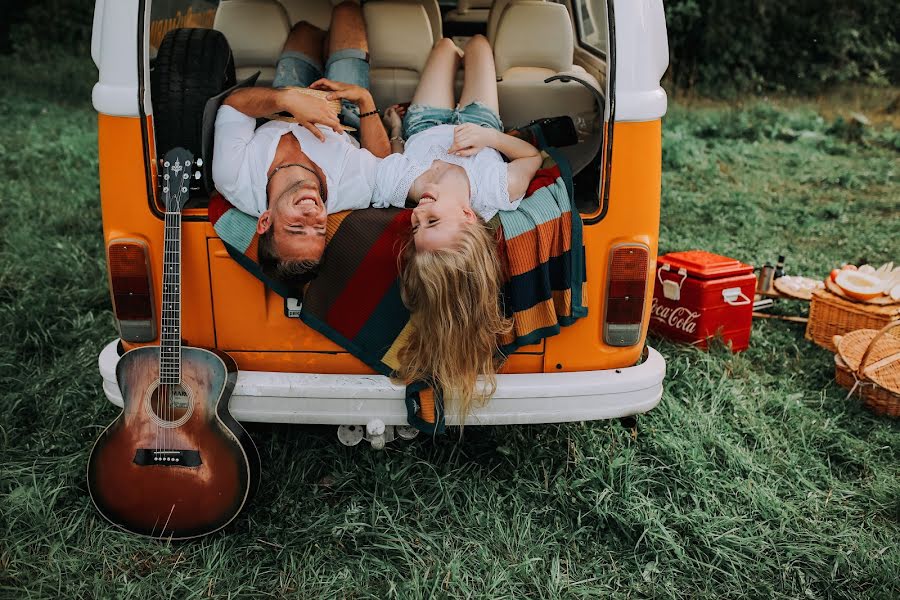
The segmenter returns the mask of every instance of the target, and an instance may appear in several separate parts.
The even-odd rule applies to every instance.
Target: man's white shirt
[[[227,105],[222,105],[216,116],[213,167],[213,179],[216,187],[226,200],[243,212],[257,216],[266,210],[268,205],[266,191],[267,175],[282,135],[291,132],[299,143],[302,150],[325,174],[327,190],[326,212],[330,214],[346,210],[362,209],[370,206],[374,191],[375,173],[379,159],[366,149],[361,149],[355,139],[345,133],[339,134],[324,126],[318,126],[325,136],[325,142],[320,141],[302,125],[273,120],[256,129],[256,120]]]

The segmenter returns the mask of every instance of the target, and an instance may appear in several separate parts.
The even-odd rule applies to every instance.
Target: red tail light
[[[153,298],[153,291],[147,247],[143,241],[119,239],[111,241],[108,247],[108,265],[110,276],[110,284],[114,311],[119,324],[120,336],[124,341],[139,342],[153,341],[156,337]]]
[[[642,328],[649,262],[649,248],[639,244],[629,244],[615,247],[611,253],[609,268],[604,328],[604,342],[611,346],[631,346],[639,343]]]

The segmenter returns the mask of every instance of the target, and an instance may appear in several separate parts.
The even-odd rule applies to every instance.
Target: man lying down
[[[372,201],[376,164],[392,150],[369,90],[368,46],[363,18],[359,5],[349,0],[334,7],[328,33],[302,21],[294,26],[283,48],[271,88],[241,88],[228,96],[218,111],[215,126],[213,177],[217,189],[230,203],[243,212],[258,217],[258,261],[264,273],[273,279],[296,285],[314,276],[324,251],[327,215],[346,210],[367,208]],[[331,92],[329,99],[342,99],[344,124],[358,128],[360,144],[345,132],[327,101],[285,86],[307,87]],[[288,112],[299,122],[270,121],[256,129],[256,119],[281,112]],[[322,57],[327,56],[323,73]]]

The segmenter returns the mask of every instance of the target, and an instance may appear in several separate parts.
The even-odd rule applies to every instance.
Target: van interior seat
[[[444,15],[444,23],[487,23],[492,3],[492,0],[458,0],[456,8],[449,11]]]
[[[213,28],[224,34],[233,52],[237,80],[241,81],[259,71],[261,73],[256,85],[264,86],[271,85],[275,74],[275,67],[291,28],[286,11],[276,0],[222,0],[218,6],[214,21]]]
[[[395,2],[417,4],[423,7],[428,18],[432,32],[433,40],[437,41],[443,37],[443,25],[441,9],[439,4],[439,0],[389,0]],[[380,0],[371,0],[363,3],[364,9],[366,5],[382,1]],[[371,35],[372,26],[366,21],[367,34]],[[396,41],[402,44],[402,39]],[[407,33],[403,31],[403,36]]]
[[[596,112],[594,95],[579,83],[558,81],[544,83],[551,76],[570,74],[588,82],[599,90],[600,86],[593,77],[573,64],[574,36],[568,11],[564,5],[534,0],[521,0],[507,5],[498,24],[493,47],[498,79],[498,97],[505,126],[520,126],[538,118]]]
[[[523,0],[495,0],[491,5],[488,18],[486,32],[486,36],[489,42],[493,45],[495,40],[498,27],[501,19],[510,4]]]
[[[301,21],[305,21],[323,30],[328,30],[330,26],[332,8],[343,0],[278,0],[281,5],[285,8],[291,25],[292,26]]]
[[[345,0],[277,0],[284,6],[292,26],[301,21],[306,21],[324,30],[329,30],[332,8]],[[407,2],[420,4],[424,7],[429,18],[434,38],[439,40],[442,36],[442,24],[441,11],[438,0],[397,0],[403,2]],[[351,0],[359,4],[361,0]],[[484,2],[490,0],[474,0]],[[367,30],[371,28],[367,26]]]
[[[377,105],[382,109],[396,103],[409,102],[412,98],[429,54],[435,42],[430,20],[425,8],[421,3],[404,0],[386,0],[364,3],[363,11],[367,26],[370,60],[370,90]]]
[[[486,26],[486,36],[492,45],[495,41],[497,29],[500,21],[507,8],[513,3],[521,0],[498,0],[495,2],[486,2],[490,7],[489,14]],[[577,72],[582,73],[586,70],[579,65],[573,65],[572,69]],[[543,2],[548,0],[539,0]]]

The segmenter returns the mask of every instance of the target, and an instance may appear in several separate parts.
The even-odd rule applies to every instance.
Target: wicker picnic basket
[[[826,289],[813,291],[809,313],[809,317],[805,334],[806,338],[823,347],[834,352],[836,348],[833,342],[834,336],[841,335],[860,329],[880,329],[893,322],[900,320],[900,305],[896,304],[887,305],[863,303],[845,299]]]
[[[839,385],[850,390],[850,394],[858,392],[863,404],[875,413],[900,418],[900,336],[900,321],[895,321],[879,330],[865,329],[854,331],[842,336],[835,336],[834,341],[837,351],[835,358],[836,380]]]

